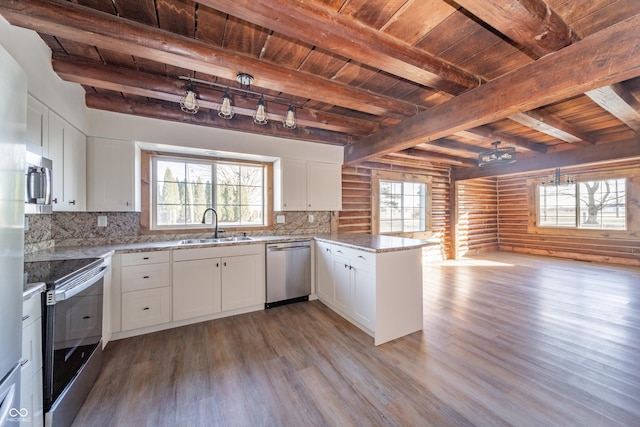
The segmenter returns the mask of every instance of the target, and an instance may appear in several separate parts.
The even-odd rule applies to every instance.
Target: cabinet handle
[[[328,248],[326,248],[326,252],[330,252],[330,249]]]
[[[311,207],[311,204],[309,204],[308,207]]]
[[[128,206],[129,206],[129,202],[125,202],[125,205]]]
[[[337,250],[336,252],[342,254],[343,252],[341,250]]]
[[[76,201],[74,200],[70,201],[69,200],[69,204],[74,205],[76,204]]]
[[[85,320],[90,319],[93,317],[91,316],[84,316],[82,319]]]
[[[29,361],[29,359],[22,359],[24,360],[20,361],[20,367],[22,367],[28,363]]]
[[[143,260],[147,260],[150,258],[148,257],[143,257]]]
[[[143,279],[147,279],[151,276],[146,275],[148,276],[143,276]]]
[[[225,263],[224,261],[223,266],[226,267],[227,265],[226,261]]]
[[[216,268],[220,267],[219,266],[219,263],[216,263]]]
[[[59,199],[56,198],[52,199],[52,202],[55,204],[59,203],[58,202],[58,200]]]
[[[30,315],[26,315],[22,317],[22,321],[24,321],[30,318]]]
[[[361,255],[360,255],[358,255],[358,258],[365,260],[367,259],[363,256]]]
[[[147,307],[145,307],[144,306],[143,311],[149,310],[151,308]]]
[[[345,263],[344,268],[348,268],[349,266],[350,265],[346,264]]]

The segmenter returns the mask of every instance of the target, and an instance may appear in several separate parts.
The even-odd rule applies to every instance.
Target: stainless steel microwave
[[[25,174],[25,213],[52,213],[52,161],[48,159],[27,151]]]

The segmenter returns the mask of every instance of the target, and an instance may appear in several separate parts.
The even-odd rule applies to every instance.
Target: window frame
[[[213,157],[171,152],[160,152],[143,150],[141,154],[141,201],[140,234],[167,234],[205,232],[213,230],[212,223],[202,224],[162,226],[158,227],[155,223],[156,197],[154,170],[154,159],[165,159],[196,163],[227,164],[239,164],[253,166],[259,166],[264,168],[263,188],[264,193],[263,197],[264,221],[261,225],[224,225],[224,230],[229,232],[242,231],[254,231],[265,230],[273,228],[273,167],[272,163],[239,159]],[[215,198],[217,189],[214,181],[211,196]]]
[[[597,172],[570,173],[575,176],[576,186],[583,182],[602,181],[616,179],[625,179],[625,216],[626,230],[580,228],[576,225],[575,227],[559,227],[538,225],[539,211],[539,199],[540,177],[532,177],[527,179],[528,208],[528,232],[533,234],[601,238],[627,238],[631,235],[640,232],[640,222],[632,222],[630,218],[637,218],[640,213],[640,206],[630,202],[640,197],[640,171],[627,168],[620,168]],[[578,210],[576,215],[580,215]]]
[[[432,237],[432,177],[425,175],[398,172],[380,171],[372,171],[371,206],[371,210],[372,234],[379,234],[400,237],[406,237],[422,239],[427,239]],[[424,184],[426,189],[425,202],[425,231],[407,232],[380,233],[380,196],[379,191],[380,185],[380,181],[388,181],[418,183]]]

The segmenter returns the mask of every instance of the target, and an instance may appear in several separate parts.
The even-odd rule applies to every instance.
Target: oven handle
[[[63,301],[68,299],[76,295],[85,290],[103,278],[107,273],[110,267],[106,265],[100,265],[101,271],[97,275],[93,276],[90,280],[72,288],[68,289],[53,290],[52,292],[55,294],[55,302]]]

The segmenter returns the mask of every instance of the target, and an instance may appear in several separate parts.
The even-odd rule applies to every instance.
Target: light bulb
[[[222,118],[227,119],[231,119],[234,115],[234,113],[233,108],[231,103],[231,99],[228,92],[225,92],[225,93],[222,99],[222,103],[219,108],[218,113],[218,115]]]
[[[296,120],[294,108],[291,104],[288,109],[285,116],[285,120],[283,122],[283,126],[286,128],[291,129],[295,129],[296,125]]]
[[[265,106],[263,98],[260,98],[255,112],[253,118],[255,123],[258,124],[262,125],[267,124],[268,120]]]

